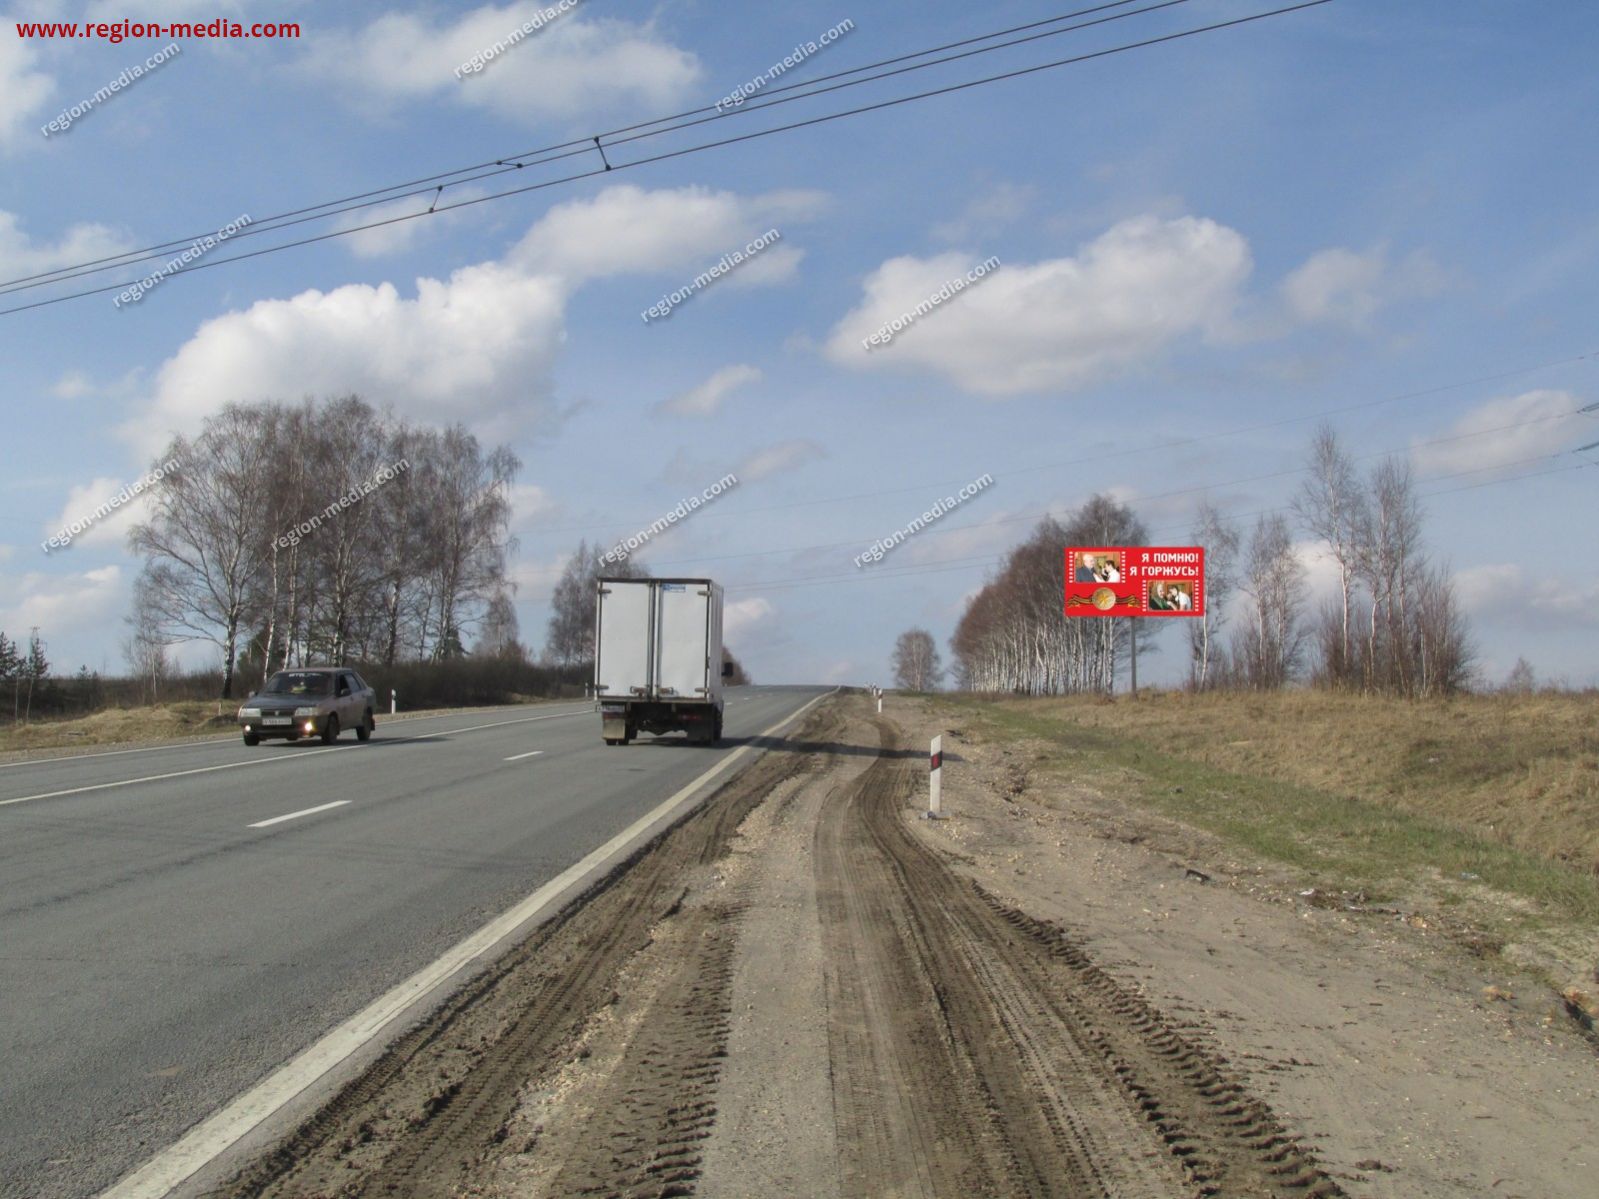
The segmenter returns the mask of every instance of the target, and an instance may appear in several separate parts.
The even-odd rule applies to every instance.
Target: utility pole
[[[1129,617],[1130,644],[1131,696],[1136,699],[1138,692],[1137,667],[1137,625],[1135,619]]]

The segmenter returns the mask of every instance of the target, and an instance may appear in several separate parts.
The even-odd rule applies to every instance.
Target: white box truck
[[[721,738],[723,721],[723,679],[732,672],[730,664],[724,668],[722,646],[723,593],[720,585],[708,579],[640,579],[600,578],[597,584],[595,640],[595,694],[602,719],[602,735],[607,745],[624,745],[643,732],[658,734],[681,730],[692,740],[712,744]]]

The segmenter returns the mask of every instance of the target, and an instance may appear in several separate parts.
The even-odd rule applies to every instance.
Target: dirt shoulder
[[[947,708],[891,698],[887,707],[921,739],[945,734],[944,821],[919,823],[916,830],[973,881],[1017,907],[1075,930],[1091,953],[1233,1066],[1282,1119],[1305,1130],[1323,1163],[1351,1194],[1378,1196],[1589,1196],[1599,1161],[1599,1057],[1542,975],[1528,974],[1452,916],[1311,887],[1315,878],[1166,814],[1188,796],[1157,806],[1128,798],[1140,794],[1119,760],[1107,775],[1091,749],[1074,744],[1061,771],[1061,747]]]

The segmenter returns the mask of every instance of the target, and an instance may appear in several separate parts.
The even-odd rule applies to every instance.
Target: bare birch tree
[[[897,639],[891,661],[896,686],[902,689],[919,692],[936,690],[942,682],[943,670],[936,644],[930,632],[917,628],[902,633]]]
[[[1345,686],[1355,681],[1356,674],[1350,645],[1355,586],[1363,551],[1363,533],[1368,527],[1365,497],[1353,463],[1330,426],[1323,425],[1316,433],[1311,444],[1309,474],[1293,501],[1293,509],[1307,532],[1327,546],[1339,573],[1340,589],[1337,636],[1324,638],[1322,669],[1330,685]]]
[[[1226,621],[1226,610],[1236,589],[1240,537],[1236,528],[1208,498],[1200,502],[1191,536],[1194,543],[1205,549],[1204,613],[1186,623],[1190,647],[1190,686],[1198,691],[1213,686],[1216,661],[1224,656],[1216,653]]]
[[[231,405],[211,419],[196,439],[174,439],[164,457],[176,465],[152,494],[149,519],[129,531],[130,548],[145,556],[150,593],[165,627],[186,638],[206,640],[216,646],[222,658],[222,699],[231,698],[241,630],[253,615],[250,608],[266,558],[260,518],[268,503],[274,468],[260,410]]]
[[[1287,520],[1279,514],[1259,516],[1249,543],[1240,589],[1250,600],[1249,624],[1237,631],[1234,640],[1238,671],[1250,687],[1261,690],[1279,689],[1295,677],[1302,654],[1304,636],[1301,617],[1305,569],[1295,553]]]

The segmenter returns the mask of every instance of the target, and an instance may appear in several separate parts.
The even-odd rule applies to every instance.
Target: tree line
[[[49,699],[47,690],[50,677],[50,668],[38,627],[31,630],[26,646],[10,639],[0,630],[0,703],[9,691],[12,721],[24,721],[31,718],[37,691],[41,699]]]
[[[1465,689],[1471,681],[1476,651],[1449,572],[1426,548],[1423,509],[1409,464],[1403,457],[1385,458],[1364,475],[1331,429],[1323,427],[1312,440],[1304,480],[1286,513],[1264,513],[1244,528],[1206,500],[1199,505],[1190,540],[1206,549],[1205,615],[1184,620],[1190,689],[1275,689],[1301,681],[1331,688],[1412,696],[1446,695]],[[1047,518],[1005,557],[997,572],[968,603],[950,641],[956,685],[966,690],[1041,695],[1111,692],[1124,668],[1136,690],[1138,654],[1153,648],[1161,618],[1064,618],[1065,547],[1148,544],[1147,529],[1129,507],[1109,496],[1095,495],[1065,519]],[[918,690],[937,685],[941,670],[930,633],[911,629],[895,645],[896,684]],[[1311,603],[1306,567],[1295,544],[1296,530],[1324,548],[1338,575],[1338,595],[1320,606]]]
[[[383,664],[448,660],[466,655],[463,638],[484,616],[503,618],[511,603],[505,562],[512,548],[508,491],[522,464],[506,446],[486,451],[460,424],[439,430],[417,427],[352,395],[318,402],[235,404],[206,419],[196,436],[176,436],[160,459],[174,464],[151,497],[148,518],[129,532],[129,547],[146,560],[136,587],[127,654],[136,674],[157,678],[166,668],[166,649],[178,640],[202,640],[216,646],[222,662],[221,696],[232,698],[236,673],[263,676],[286,666],[329,660]]]

